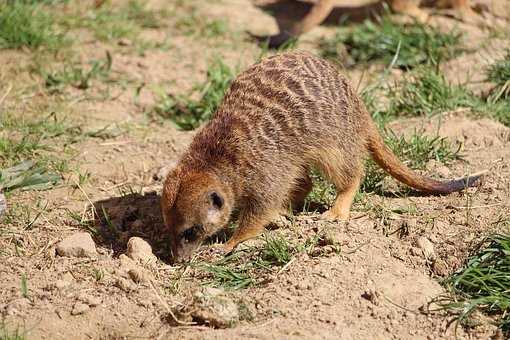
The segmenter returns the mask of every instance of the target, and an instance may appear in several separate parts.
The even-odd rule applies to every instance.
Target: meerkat
[[[331,208],[322,215],[328,220],[348,220],[352,202],[362,180],[365,155],[369,155],[390,175],[409,186],[425,193],[447,194],[478,184],[480,175],[449,181],[438,181],[418,175],[403,164],[385,144],[364,104],[348,81],[332,63],[308,53],[298,51],[271,56],[250,67],[234,80],[213,117],[195,136],[190,145],[167,176],[162,189],[161,208],[166,231],[170,234],[173,256],[176,261],[189,258],[205,239],[218,232],[228,224],[234,211],[238,212],[238,226],[231,237],[223,246],[223,252],[230,252],[241,242],[261,234],[266,226],[290,206],[300,206],[313,187],[308,173],[312,167],[320,169],[327,179],[335,185],[337,196]]]
[[[269,42],[269,46],[274,48],[280,46],[293,37],[297,37],[309,31],[323,22],[329,15],[335,6],[335,0],[317,0],[312,7],[309,13],[300,21],[291,26],[289,29],[270,37]],[[394,12],[410,16],[423,23],[427,21],[428,17],[427,13],[419,8],[419,0],[386,0],[390,7]],[[475,21],[478,16],[470,7],[469,0],[436,0],[437,7],[451,7],[458,15],[462,21]]]

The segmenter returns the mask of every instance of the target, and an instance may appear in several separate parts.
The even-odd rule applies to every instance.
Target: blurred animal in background
[[[276,48],[281,46],[288,41],[295,38],[321,24],[331,13],[335,7],[340,5],[339,0],[315,0],[310,10],[300,21],[296,22],[289,27],[281,29],[279,33],[266,38],[270,48]],[[384,0],[389,5],[393,12],[410,16],[420,22],[425,23],[428,19],[428,13],[419,8],[420,0]],[[474,12],[469,3],[469,0],[436,0],[435,5],[440,8],[452,8],[456,16],[461,20],[467,22],[477,22],[479,19],[478,13]],[[368,1],[357,1],[343,0],[342,4],[351,2],[360,3],[365,6]],[[307,0],[306,2],[312,2]]]

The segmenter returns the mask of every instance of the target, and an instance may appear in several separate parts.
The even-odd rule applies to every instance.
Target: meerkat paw
[[[413,18],[419,22],[421,23],[425,23],[428,21],[429,17],[428,13],[418,8],[412,8],[407,11],[403,13]]]
[[[328,221],[348,221],[349,219],[349,212],[337,212],[332,209],[331,209],[321,214],[321,218]]]
[[[483,25],[486,23],[485,22],[482,16],[477,13],[470,8],[464,8],[458,10],[457,15],[460,21],[470,24],[477,25]]]

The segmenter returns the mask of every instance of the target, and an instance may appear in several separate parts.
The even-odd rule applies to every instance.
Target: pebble
[[[30,301],[26,298],[20,298],[10,302],[5,308],[5,313],[8,315],[16,315],[21,313],[22,311],[30,306]]]
[[[84,257],[93,258],[97,256],[96,246],[92,238],[89,233],[84,232],[80,232],[72,235],[66,238],[57,244],[56,249],[57,254],[61,256],[72,257]]]
[[[85,304],[81,302],[77,302],[73,307],[72,312],[71,310],[71,315],[78,315],[86,313],[90,308],[89,305]]]
[[[142,264],[154,264],[157,260],[156,256],[152,253],[152,249],[150,245],[144,240],[138,237],[131,237],[128,242],[127,245],[126,255],[133,260],[138,262]]]
[[[361,296],[361,297],[369,301],[373,304],[377,306],[380,305],[381,294],[377,291],[372,289],[367,289]]]
[[[129,269],[134,268],[136,267],[136,263],[130,258],[126,255],[125,254],[121,254],[119,257],[121,270],[122,269],[128,271]]]
[[[224,328],[231,327],[240,320],[240,313],[238,305],[226,295],[224,291],[220,289],[207,287],[200,290],[193,295],[193,301],[191,305],[187,307],[193,319],[200,323],[216,328]]]
[[[70,282],[60,279],[58,279],[55,283],[54,285],[56,289],[61,290],[62,290],[69,286],[70,284]]]
[[[333,228],[329,228],[324,231],[324,232],[321,238],[320,244],[323,246],[329,246],[327,245],[336,246],[343,245],[347,243],[347,241],[343,236],[341,231],[337,229]]]
[[[7,204],[5,196],[1,193],[0,194],[0,217],[7,209]]]
[[[130,292],[136,289],[136,286],[129,280],[120,277],[116,280],[115,284],[117,287],[126,292]]]
[[[91,307],[95,307],[101,304],[102,300],[100,298],[89,295],[85,293],[82,293],[76,298],[80,301],[86,304]]]
[[[436,256],[433,245],[427,237],[422,236],[420,237],[419,237],[416,243],[418,247],[422,250],[423,254],[427,260],[431,260],[431,261],[435,260]]]
[[[436,259],[433,264],[432,267],[433,272],[437,275],[440,276],[444,277],[448,275],[448,269],[446,264],[443,260],[439,259]]]
[[[129,278],[130,277],[133,281],[134,282],[140,284],[145,284],[150,282],[151,280],[151,276],[147,271],[142,268],[133,268],[128,271]]]

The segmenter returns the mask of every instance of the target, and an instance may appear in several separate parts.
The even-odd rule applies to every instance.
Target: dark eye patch
[[[196,224],[191,227],[187,229],[180,234],[180,239],[184,239],[188,242],[193,242],[197,240],[200,234],[203,230],[203,228],[202,224]]]

